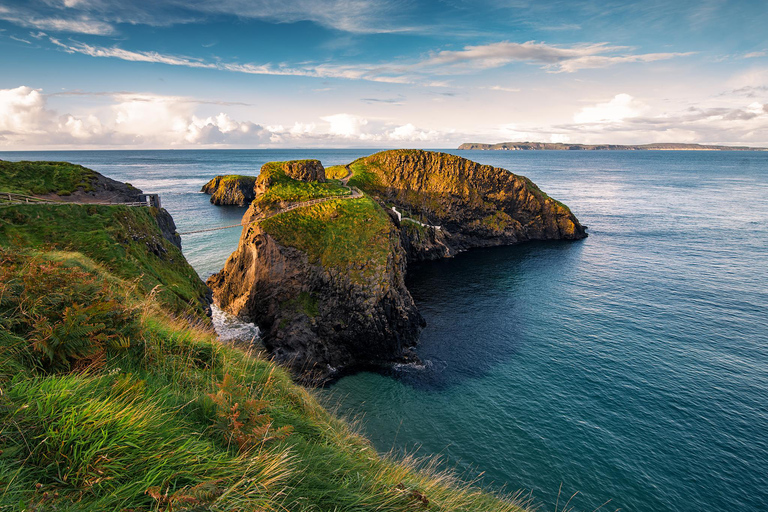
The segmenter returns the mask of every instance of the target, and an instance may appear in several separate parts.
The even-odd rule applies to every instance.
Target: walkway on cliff
[[[437,230],[442,230],[441,226],[436,225],[432,225],[424,223],[412,218],[408,217],[403,217],[401,212],[398,211],[395,206],[392,206],[391,209],[396,215],[399,222],[405,221],[409,221],[416,224],[424,227],[433,228]]]
[[[357,199],[363,197],[363,193],[355,187],[350,187],[348,183],[352,176],[352,169],[346,164],[347,175],[340,179],[341,184],[349,191],[349,195],[335,196],[328,196],[300,202],[291,203],[257,220],[265,220],[280,214],[300,208],[314,205],[337,199]],[[243,226],[242,221],[240,224],[211,228],[197,230],[185,232],[179,232],[179,235],[187,235],[211,231],[234,228]]]
[[[348,164],[346,165],[347,175],[340,179],[341,185],[349,191],[349,195],[335,196],[327,196],[306,201],[300,202],[292,203],[260,219],[261,220],[265,220],[280,214],[299,208],[313,205],[337,199],[357,199],[363,197],[363,193],[355,187],[350,187],[348,183],[352,176],[352,171]]]
[[[0,192],[0,206],[23,205],[75,205],[118,206],[145,207],[152,206],[151,201],[119,202],[91,201],[69,201],[57,200],[21,194],[5,192]]]

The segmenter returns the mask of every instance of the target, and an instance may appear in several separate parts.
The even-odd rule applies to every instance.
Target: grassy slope
[[[347,171],[345,165],[336,165],[334,166],[326,167],[325,170],[326,178],[331,179],[341,179],[347,176]]]
[[[364,279],[373,277],[377,270],[385,267],[390,251],[389,236],[391,224],[387,215],[377,203],[367,197],[358,199],[334,200],[280,214],[261,222],[262,228],[282,244],[300,249],[308,255],[311,262],[320,264],[326,267],[333,267],[350,274],[353,279]]]
[[[78,205],[0,206],[0,246],[18,249],[30,247],[81,252],[95,260],[117,276],[136,283],[140,293],[148,293],[157,286],[158,297],[173,314],[203,318],[206,314],[198,299],[206,293],[205,286],[177,248],[161,236],[153,216],[156,210],[148,208],[113,206]]]
[[[284,162],[270,162],[263,166],[258,180],[270,183],[267,192],[257,199],[258,203],[263,207],[282,202],[298,202],[323,197],[338,195],[346,195],[350,192],[335,179],[324,183],[316,182],[306,182],[293,179],[286,175],[281,167]]]
[[[31,195],[36,194],[42,194],[55,193],[59,195],[69,195],[79,188],[89,192],[92,188],[92,183],[96,177],[94,172],[84,167],[64,162],[31,162],[27,161],[15,162],[0,161],[0,191]]]
[[[0,210],[0,486],[0,510],[226,510],[355,511],[458,510],[518,510],[515,506],[435,472],[432,467],[417,472],[414,461],[394,461],[379,457],[369,443],[321,407],[308,391],[292,383],[287,373],[264,360],[220,344],[205,324],[191,325],[173,314],[175,299],[148,291],[143,279],[135,285],[137,274],[146,272],[169,287],[185,276],[177,264],[152,253],[146,238],[160,235],[150,224],[150,211],[122,207],[22,206]],[[195,290],[198,280],[189,276],[191,283],[175,283],[179,289]],[[371,207],[362,201],[346,201],[362,208]],[[133,241],[132,231],[144,237]]]

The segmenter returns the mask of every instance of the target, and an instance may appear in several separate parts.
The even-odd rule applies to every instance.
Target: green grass
[[[327,179],[336,179],[340,180],[347,176],[347,171],[345,165],[334,165],[336,166],[325,167],[325,174]]]
[[[0,511],[173,511],[410,512],[419,510],[471,512],[520,510],[520,503],[494,496],[441,471],[437,461],[381,456],[346,422],[329,413],[308,390],[293,383],[288,373],[262,357],[219,343],[207,320],[192,316],[184,305],[199,294],[201,283],[177,249],[162,239],[149,209],[142,208],[67,205],[0,207]],[[387,240],[386,215],[371,199],[325,202],[314,216],[300,210],[273,217],[285,233],[305,222],[322,235],[316,248],[319,260],[369,262],[355,258],[380,258],[379,245]],[[307,293],[295,303],[309,315],[316,314],[317,301]],[[317,221],[330,220],[324,228]]]
[[[392,226],[388,216],[378,204],[368,197],[357,199],[335,200],[279,214],[261,222],[262,228],[282,244],[300,249],[307,254],[311,262],[347,272],[353,279],[360,280],[376,275],[379,270],[385,266],[390,252],[390,238]]]
[[[284,202],[299,202],[322,197],[349,195],[349,190],[335,180],[323,183],[319,182],[307,182],[293,179],[286,175],[282,168],[283,162],[271,162],[263,166],[258,180],[269,184],[266,192],[257,199],[257,204],[264,207]]]
[[[170,316],[154,294],[125,294],[130,285],[82,254],[26,250],[10,252],[4,249],[0,334],[0,369],[0,389],[0,511],[50,510],[77,511],[233,510],[256,511],[413,511],[418,510],[519,511],[515,501],[502,501],[439,470],[436,462],[381,457],[349,424],[332,416],[307,390],[294,384],[286,372],[262,358],[220,344],[210,330]],[[12,336],[6,319],[19,319],[30,311],[19,303],[37,303],[45,292],[33,279],[43,272],[47,279],[59,278],[71,284],[59,291],[61,303],[88,302],[134,312],[123,320],[131,333],[129,342],[107,348],[96,358],[87,356],[87,364],[47,369],[31,362],[41,357],[36,347],[38,333],[28,324],[14,323]]]
[[[0,160],[0,192],[9,192],[28,195],[39,195],[53,193],[60,195],[69,195],[80,188],[86,191],[91,191],[96,177],[94,172],[84,167],[64,162],[32,162],[28,161],[10,162]]]
[[[71,204],[73,205],[21,205],[0,207],[0,245],[13,249],[30,248],[41,250],[77,251],[96,261],[118,277],[135,282],[140,293],[148,293],[155,288],[159,299],[175,314],[205,317],[204,309],[198,299],[206,293],[206,287],[178,249],[161,235],[154,217],[158,210],[152,208]]]
[[[248,186],[252,187],[255,182],[257,178],[253,176],[239,175],[225,175],[221,177],[221,184],[226,184],[232,182],[243,182]]]
[[[381,166],[376,162],[368,162],[366,157],[357,160],[350,164],[350,168],[353,174],[348,183],[350,186],[354,186],[366,191],[375,190],[378,183],[376,172],[372,167]]]

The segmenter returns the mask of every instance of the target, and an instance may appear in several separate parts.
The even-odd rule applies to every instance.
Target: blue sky
[[[204,0],[136,2],[109,0],[0,1],[0,150],[62,148],[304,147],[455,147],[459,142],[524,140],[610,143],[685,142],[768,145],[768,4],[764,1],[691,0],[602,1],[450,0],[429,2],[353,0]]]

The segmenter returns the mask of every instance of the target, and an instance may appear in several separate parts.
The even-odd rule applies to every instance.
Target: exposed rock
[[[424,322],[403,282],[408,262],[449,257],[466,248],[517,243],[529,240],[580,239],[586,236],[585,230],[566,206],[548,197],[527,178],[451,155],[430,152],[398,150],[379,153],[350,164],[355,174],[349,184],[364,190],[370,197],[332,201],[275,215],[283,206],[260,207],[264,194],[274,195],[292,166],[281,163],[265,164],[255,186],[256,197],[244,218],[249,222],[236,249],[221,272],[211,277],[208,282],[220,307],[244,319],[257,323],[264,335],[263,342],[277,360],[289,365],[303,380],[317,384],[351,369],[397,361],[417,361],[412,349]],[[313,181],[323,177],[319,172],[310,173],[305,170],[290,172]],[[353,204],[369,205],[356,216],[350,216]]]
[[[393,203],[418,215],[428,224],[438,226],[446,233],[444,242],[449,243],[452,251],[475,247],[512,244],[530,240],[577,239],[586,237],[586,231],[567,207],[546,195],[530,180],[505,170],[481,164],[449,154],[412,150],[397,150],[378,153],[352,163],[366,178],[359,180],[359,187],[386,203]]]
[[[283,168],[286,175],[294,179],[302,181],[314,181],[325,182],[326,178],[324,168],[319,160],[297,160],[284,162]]]
[[[276,360],[290,367],[307,383],[319,384],[338,375],[340,371],[388,362],[405,362],[418,360],[410,349],[417,343],[419,331],[424,322],[404,284],[406,258],[400,243],[398,230],[392,224],[389,234],[390,253],[384,265],[374,270],[375,279],[355,280],[350,272],[310,262],[306,253],[280,244],[256,223],[244,230],[238,249],[231,255],[222,271],[210,277],[208,283],[220,307],[240,317],[257,323],[263,334],[263,343]]]
[[[151,211],[154,217],[157,222],[163,237],[169,241],[179,249],[182,250],[181,241],[181,237],[176,230],[176,226],[171,214],[162,208],[156,208],[152,207]]]
[[[203,186],[200,191],[211,195],[210,202],[216,205],[225,205],[248,206],[252,202],[255,197],[254,188],[256,177],[236,175],[221,175],[215,177]]]

